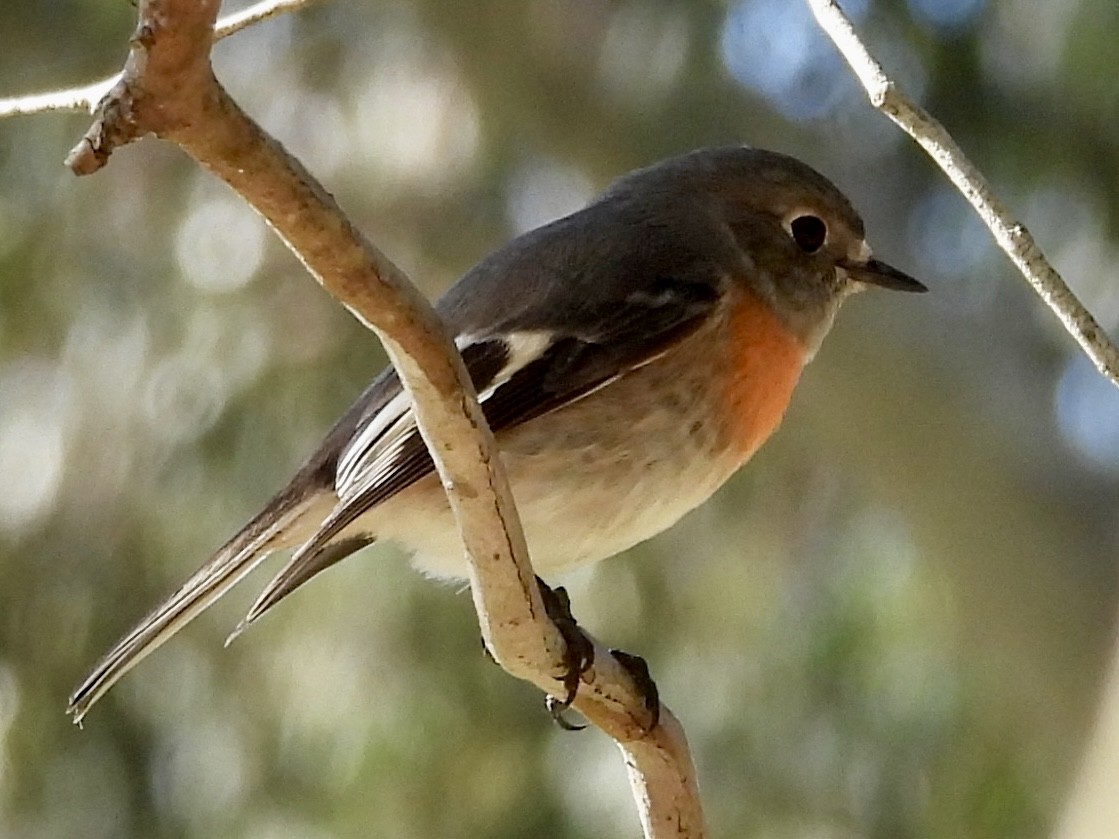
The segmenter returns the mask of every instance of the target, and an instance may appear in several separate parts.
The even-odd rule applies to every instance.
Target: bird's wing
[[[481,407],[495,434],[573,402],[666,353],[674,343],[697,328],[718,302],[717,290],[709,283],[662,278],[600,312],[597,318],[586,312],[578,334],[538,330],[489,335],[461,335],[458,344],[479,395]],[[346,556],[350,551],[325,553],[361,515],[433,471],[433,463],[418,430],[408,396],[399,390],[380,412],[370,417],[338,457],[335,487],[338,503],[314,536],[302,545],[256,600],[238,630],[250,624],[305,581]],[[377,535],[347,533],[345,538],[359,548]]]

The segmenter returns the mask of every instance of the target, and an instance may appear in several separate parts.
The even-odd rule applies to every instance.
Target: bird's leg
[[[565,691],[563,698],[549,696],[546,704],[555,722],[566,730],[579,730],[585,727],[569,723],[563,715],[575,699],[581,677],[590,669],[594,661],[594,645],[579,627],[571,611],[570,599],[564,587],[551,588],[537,576],[537,582],[545,608],[546,613],[564,638],[565,644],[564,664],[565,672],[563,680]]]
[[[571,612],[570,596],[563,587],[551,588],[537,576],[537,583],[547,614],[564,638],[566,647],[564,658],[565,672],[563,680],[565,691],[564,698],[549,696],[545,703],[553,719],[561,728],[571,731],[583,730],[584,726],[571,723],[563,715],[574,701],[582,675],[590,669],[594,662],[594,645],[580,628]],[[649,732],[658,725],[660,710],[659,691],[643,658],[617,649],[613,649],[609,652],[630,675],[642,695],[644,705],[652,716]],[[482,644],[484,652],[493,661],[493,657],[483,639]]]

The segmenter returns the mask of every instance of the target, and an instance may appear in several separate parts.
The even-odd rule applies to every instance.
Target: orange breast
[[[752,295],[746,295],[736,305],[727,325],[729,333],[727,363],[729,370],[723,395],[724,418],[732,446],[743,460],[749,458],[765,441],[778,426],[788,405],[806,358],[805,349],[797,339],[778,319],[762,301]]]

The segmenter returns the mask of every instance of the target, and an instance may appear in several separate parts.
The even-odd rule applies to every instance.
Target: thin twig
[[[258,0],[260,1],[239,12],[228,15],[218,20],[214,27],[214,40],[218,41],[243,29],[282,14],[301,9],[320,1],[318,0]]]
[[[0,118],[51,112],[79,112],[92,113],[97,105],[121,78],[121,73],[84,86],[39,94],[34,94],[0,99]],[[213,40],[217,41],[262,21],[311,5],[321,0],[261,0],[241,11],[231,14],[217,21],[213,30]]]
[[[54,112],[91,112],[96,105],[120,78],[120,73],[113,76],[85,86],[57,91],[6,98],[0,98],[0,118]]]
[[[1053,312],[1102,374],[1119,387],[1119,350],[1045,257],[1023,224],[1017,221],[994,194],[989,184],[942,125],[902,92],[860,40],[850,20],[834,0],[806,0],[820,25],[834,42],[863,85],[873,106],[884,113],[916,141],[941,168],[986,224],[998,244]]]
[[[431,307],[393,263],[354,228],[326,190],[278,143],[245,114],[214,78],[209,63],[210,31],[219,0],[143,0],[130,54],[120,80],[100,104],[94,124],[68,157],[68,164],[79,175],[93,172],[105,165],[114,149],[149,133],[174,142],[232,188],[264,217],[322,285],[380,336],[413,402],[418,424],[442,479],[470,561],[471,589],[485,640],[495,658],[509,673],[532,682],[551,695],[562,695],[564,640],[545,613],[500,459],[460,357]],[[697,839],[703,835],[702,814],[691,760],[681,726],[663,706],[657,725],[634,679],[606,649],[596,643],[595,661],[576,694],[575,708],[617,741],[623,752],[648,839]]]

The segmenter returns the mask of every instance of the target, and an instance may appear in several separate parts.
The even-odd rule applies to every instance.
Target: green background
[[[578,619],[602,640],[647,657],[664,699],[688,729],[714,837],[1031,837],[1048,835],[1074,780],[1103,684],[1113,635],[1119,544],[1119,393],[1096,376],[925,157],[860,97],[822,39],[805,41],[790,0],[764,2],[335,0],[239,34],[216,47],[217,72],[234,94],[321,178],[355,220],[431,296],[514,233],[575,208],[623,171],[699,146],[741,141],[798,155],[837,181],[861,209],[877,254],[929,283],[930,295],[867,294],[850,302],[804,379],[780,433],[716,498],[662,537],[567,580]],[[83,115],[43,115],[0,121],[0,837],[596,837],[640,834],[619,754],[602,734],[558,732],[534,689],[507,678],[482,656],[469,596],[421,578],[390,545],[360,554],[294,597],[226,650],[221,644],[264,580],[256,576],[128,676],[77,730],[63,714],[67,694],[93,660],[275,492],[385,359],[374,338],[321,291],[248,209],[171,147],[148,140],[116,153],[103,173],[78,181],[60,163],[90,121]],[[854,4],[871,46],[951,129],[1113,335],[1119,322],[1119,90],[1113,81],[1119,14],[1114,0],[943,2],[959,19],[935,20],[937,3],[865,2]],[[0,94],[13,95],[92,81],[120,67],[135,14],[128,2],[17,0],[0,5]]]

